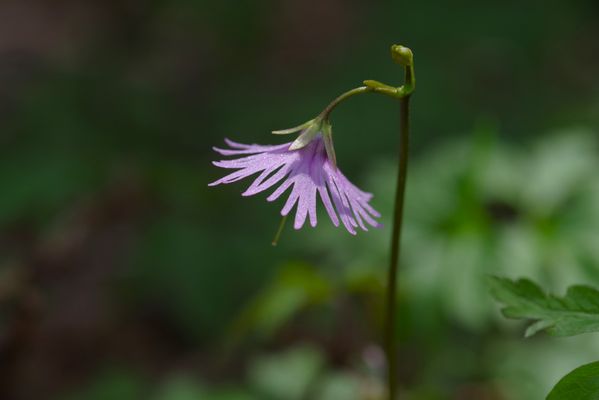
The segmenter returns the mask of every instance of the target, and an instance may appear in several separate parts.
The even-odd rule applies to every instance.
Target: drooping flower
[[[242,156],[238,158],[212,162],[217,167],[237,170],[222,178],[209,184],[209,186],[232,183],[255,174],[260,173],[250,186],[241,195],[252,196],[279,184],[272,194],[266,199],[273,202],[291,187],[291,192],[280,214],[286,217],[297,203],[294,225],[294,229],[300,229],[308,218],[311,226],[315,227],[317,223],[316,204],[319,196],[333,224],[339,227],[339,220],[351,234],[355,235],[357,226],[367,231],[366,223],[376,228],[380,224],[374,219],[381,216],[369,203],[373,194],[364,192],[351,183],[336,166],[331,136],[330,125],[321,121],[311,121],[298,127],[273,133],[284,134],[302,131],[296,141],[278,145],[241,144],[225,139],[229,149],[214,148],[215,151],[224,156]]]

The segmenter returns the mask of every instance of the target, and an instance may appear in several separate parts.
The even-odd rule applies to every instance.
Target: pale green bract
[[[506,318],[535,320],[527,329],[524,336],[529,337],[542,330],[546,330],[550,334],[556,336],[570,336],[585,333],[599,331],[599,291],[591,287],[579,285],[569,287],[564,297],[559,297],[546,293],[535,283],[527,279],[521,279],[517,281],[493,276],[490,281],[491,292],[496,299],[505,305],[502,311]]]

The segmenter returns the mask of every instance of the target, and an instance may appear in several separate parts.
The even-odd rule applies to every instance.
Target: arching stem
[[[335,99],[320,113],[320,117],[324,119],[324,120],[328,120],[331,113],[339,104],[353,96],[364,93],[369,92],[374,90],[370,87],[366,86],[361,86],[348,91],[342,94]]]

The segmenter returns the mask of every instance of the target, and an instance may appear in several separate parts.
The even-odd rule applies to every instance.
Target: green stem
[[[385,334],[385,349],[387,354],[388,370],[388,390],[389,400],[396,400],[398,387],[397,383],[398,375],[398,347],[395,338],[396,326],[395,326],[397,302],[397,275],[401,246],[401,231],[403,219],[404,198],[407,174],[409,143],[409,114],[410,94],[400,99],[400,130],[398,171],[394,207],[394,212],[391,243],[391,252],[387,284]]]
[[[373,91],[373,89],[369,87],[365,86],[361,86],[348,91],[342,94],[332,101],[320,114],[320,115],[324,120],[328,120],[330,114],[338,105],[352,96],[368,92]]]

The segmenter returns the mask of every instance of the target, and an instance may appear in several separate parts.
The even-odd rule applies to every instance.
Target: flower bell
[[[279,135],[300,132],[295,141],[279,145],[268,146],[253,144],[249,145],[238,143],[225,139],[230,149],[213,148],[219,154],[227,156],[241,156],[237,158],[213,162],[215,166],[228,169],[236,169],[236,171],[210,184],[210,186],[232,183],[258,173],[252,184],[241,195],[250,196],[279,185],[266,200],[274,201],[291,187],[291,191],[280,213],[286,217],[297,204],[294,225],[294,229],[300,229],[308,218],[312,227],[317,225],[316,207],[318,194],[333,224],[338,227],[340,220],[348,232],[355,235],[357,226],[367,231],[366,223],[376,228],[381,225],[374,219],[381,216],[369,203],[372,198],[372,194],[361,191],[346,178],[336,166],[336,159],[333,145],[331,124],[320,116],[297,127],[272,132]]]

